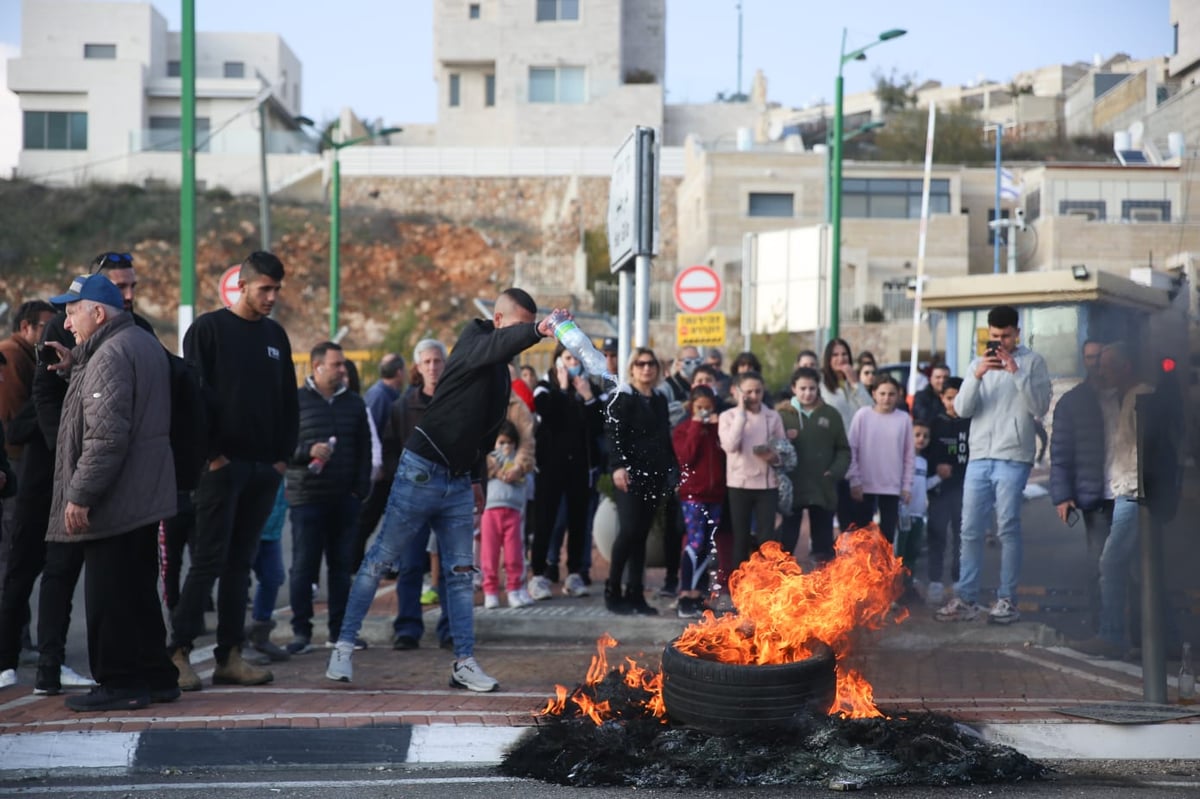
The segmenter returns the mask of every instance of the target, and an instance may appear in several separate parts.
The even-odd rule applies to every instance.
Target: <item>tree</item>
[[[983,123],[975,114],[960,107],[937,112],[933,160],[939,163],[978,165],[989,163],[992,152],[984,145],[982,133]],[[890,116],[886,126],[878,131],[875,136],[876,156],[879,160],[916,162],[924,159],[928,114],[927,110],[909,109]]]
[[[872,75],[876,84],[875,95],[882,105],[883,114],[888,114],[916,106],[917,98],[914,90],[916,75],[912,72],[899,76],[894,68],[889,75],[884,74],[882,70],[876,69]]]

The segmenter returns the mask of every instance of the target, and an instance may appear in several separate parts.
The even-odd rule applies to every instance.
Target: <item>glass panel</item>
[[[864,179],[853,179],[843,178],[843,193],[854,192],[866,192],[868,189],[868,181]]]
[[[177,60],[171,60],[167,62],[167,77],[181,77],[181,62]]]
[[[490,107],[495,105],[495,75],[488,74],[490,75],[485,75],[485,105]]]
[[[557,0],[537,0],[536,15],[536,21],[552,21],[556,20]]]
[[[586,98],[585,71],[583,67],[560,67],[559,72],[559,81],[558,102],[563,103],[584,103]]]
[[[1078,339],[1079,317],[1080,308],[1076,306],[1026,307],[1022,316],[1024,323],[1021,332],[1021,342],[1044,357],[1051,376],[1074,376],[1080,373],[1080,348]]]
[[[67,112],[47,112],[47,148],[59,150],[67,149],[68,140],[67,135],[68,125]]]
[[[69,114],[69,148],[73,150],[87,150],[87,112],[73,112]]]
[[[842,208],[843,217],[860,218],[866,218],[868,215],[868,199],[866,194],[843,195]]]
[[[480,19],[480,5],[477,3],[473,3],[469,5],[469,19]]]
[[[561,0],[561,10],[560,19],[565,20],[579,20],[579,0]]]
[[[23,145],[24,149],[46,149],[46,121],[44,112],[25,111],[24,116],[24,128]]]
[[[534,103],[555,103],[555,70],[546,68],[535,68],[531,67],[529,71],[529,102]]]
[[[930,199],[930,213],[946,214],[950,213],[950,197],[947,195],[941,195],[933,194]]]
[[[195,120],[195,134],[196,150],[199,152],[209,152],[211,142],[210,135],[210,118],[206,117],[197,117]],[[176,149],[179,149],[177,144]]]
[[[875,195],[870,198],[869,214],[870,218],[908,218],[908,198],[904,196],[898,196],[890,195]]]
[[[456,107],[460,105],[460,74],[451,74],[449,77],[449,106]]]
[[[790,193],[751,193],[749,196],[748,215],[752,217],[792,217],[794,213],[794,195]]]
[[[870,187],[871,194],[903,194],[907,193],[907,181],[900,179],[872,179],[869,181]]]
[[[84,49],[84,59],[116,59],[116,44],[85,44]]]
[[[224,62],[224,77],[228,79],[240,79],[245,77],[245,66],[243,62]]]

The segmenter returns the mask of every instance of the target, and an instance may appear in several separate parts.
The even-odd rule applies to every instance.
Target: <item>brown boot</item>
[[[186,692],[199,691],[202,687],[202,682],[190,664],[189,650],[181,647],[174,650],[171,655],[171,660],[179,672],[178,681],[179,690]]]
[[[271,671],[251,665],[242,658],[240,648],[233,648],[229,652],[225,662],[216,666],[212,677],[214,685],[221,684],[248,686],[265,684],[273,681],[273,675]]]

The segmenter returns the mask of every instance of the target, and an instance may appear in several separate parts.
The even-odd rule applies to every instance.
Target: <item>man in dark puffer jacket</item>
[[[286,647],[292,655],[311,651],[313,600],[311,586],[317,581],[323,553],[328,566],[329,641],[337,641],[350,587],[351,571],[357,544],[357,521],[362,500],[370,489],[371,438],[364,400],[346,387],[347,366],[342,347],[328,341],[317,344],[311,352],[313,374],[298,391],[299,431],[296,448],[286,470],[286,493],[291,512],[293,543],[289,586],[294,640]]]
[[[1100,602],[1099,585],[1099,558],[1108,535],[1114,500],[1106,495],[1106,458],[1104,417],[1101,409],[1100,394],[1104,389],[1099,374],[1100,355],[1104,345],[1090,339],[1084,343],[1082,353],[1086,373],[1085,380],[1062,396],[1054,411],[1051,447],[1050,494],[1061,521],[1073,525],[1081,512],[1085,530],[1090,572],[1087,590],[1093,632],[1098,631]]]

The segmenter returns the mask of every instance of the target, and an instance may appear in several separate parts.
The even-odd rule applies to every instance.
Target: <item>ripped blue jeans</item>
[[[473,620],[474,602],[473,504],[475,495],[468,475],[453,476],[446,467],[405,450],[402,454],[388,499],[382,526],[353,581],[339,637],[340,642],[352,644],[373,601],[382,576],[394,563],[404,572],[403,558],[413,552],[423,552],[430,527],[436,532],[441,562],[441,582],[456,658],[473,656],[474,638]]]

